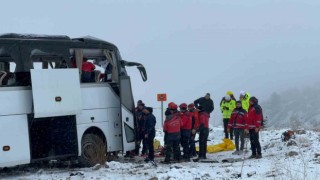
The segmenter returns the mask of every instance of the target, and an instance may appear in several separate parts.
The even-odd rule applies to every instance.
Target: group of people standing
[[[141,144],[142,143],[143,144],[142,149],[142,155],[144,155],[148,154],[148,156],[145,160],[145,162],[154,161],[154,148],[153,143],[155,136],[155,132],[156,118],[153,114],[153,108],[151,107],[146,107],[144,103],[140,100],[139,100],[135,111],[136,121],[135,120],[136,138],[136,147],[133,153],[135,155],[139,155]],[[126,156],[131,156],[130,152],[127,152]]]
[[[234,136],[235,138],[236,151],[232,154],[238,155],[242,154],[244,149],[245,140],[246,134],[249,134],[252,154],[249,158],[255,158],[259,159],[262,158],[261,147],[259,140],[259,133],[260,129],[263,124],[263,115],[261,106],[258,103],[258,99],[253,96],[251,98],[248,92],[241,91],[238,102],[231,91],[228,91],[225,97],[223,97],[220,104],[220,108],[223,115],[223,119],[224,127],[225,138],[230,138],[232,141]],[[239,139],[240,141],[240,147],[239,144]]]
[[[164,124],[163,130],[165,134],[164,138],[165,144],[165,158],[164,163],[169,163],[173,160],[174,161],[190,161],[190,158],[197,156],[196,153],[195,138],[197,131],[199,134],[199,148],[198,159],[206,159],[207,140],[209,133],[209,123],[210,113],[212,113],[214,109],[214,104],[211,98],[209,92],[205,96],[194,101],[194,103],[189,104],[183,103],[179,105],[179,112],[178,109],[178,105],[172,102],[168,104],[168,107],[165,113],[166,117]],[[181,157],[180,147],[180,143],[183,148],[183,154]]]
[[[197,160],[206,159],[207,147],[207,143],[209,132],[209,118],[214,109],[214,105],[213,101],[210,97],[210,93],[207,93],[205,96],[200,98],[189,104],[185,103],[178,105],[174,102],[170,102],[165,112],[165,119],[163,127],[165,147],[165,158],[163,163],[170,163],[173,161],[190,161],[190,158],[198,156]],[[223,97],[220,104],[220,108],[223,116],[225,138],[230,138],[232,141],[235,136],[236,151],[233,154],[241,155],[244,149],[245,134],[249,134],[250,138],[252,154],[249,158],[262,158],[260,142],[259,141],[259,133],[263,118],[262,109],[258,103],[258,99],[255,97],[250,97],[249,93],[242,91],[240,92],[240,96],[238,102],[235,98],[232,92],[228,91],[225,97]],[[136,123],[135,123],[137,142],[134,154],[139,155],[142,142],[142,155],[148,154],[148,157],[144,160],[147,162],[154,161],[154,151],[153,142],[155,135],[156,118],[153,114],[153,109],[150,107],[146,107],[144,103],[139,99],[136,110]],[[195,137],[198,132],[199,134],[199,151],[197,156],[195,142]],[[183,147],[183,154],[181,154],[180,145]]]

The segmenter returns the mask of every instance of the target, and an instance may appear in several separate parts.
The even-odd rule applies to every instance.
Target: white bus
[[[96,38],[90,37],[71,39],[67,36],[54,36],[11,34],[0,35],[0,168],[32,163],[36,162],[63,159],[79,159],[83,165],[92,166],[98,163],[104,163],[110,153],[115,154],[120,151],[124,152],[135,149],[134,106],[130,78],[126,71],[125,66],[137,66],[141,74],[143,81],[147,80],[145,68],[140,64],[122,60],[118,48],[112,44]],[[92,69],[92,63],[96,67],[101,66],[100,71]],[[89,67],[90,71],[84,71]]]

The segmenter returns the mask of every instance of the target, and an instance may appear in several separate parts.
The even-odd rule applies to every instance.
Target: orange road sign
[[[167,94],[157,94],[157,101],[162,101],[160,102],[167,101]]]

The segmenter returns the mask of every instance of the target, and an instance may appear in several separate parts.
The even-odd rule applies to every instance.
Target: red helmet
[[[181,103],[183,104],[180,104],[179,108],[182,109],[187,109],[187,104],[185,103]]]
[[[168,105],[168,107],[169,109],[171,105],[175,103],[174,102],[170,102]]]
[[[188,105],[188,108],[193,109],[195,107],[194,103],[192,103]]]
[[[178,108],[178,106],[174,103],[172,102],[168,104],[168,108],[172,110],[177,110]]]

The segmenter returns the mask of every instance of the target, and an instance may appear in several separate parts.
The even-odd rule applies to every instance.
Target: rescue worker
[[[236,101],[236,97],[235,99],[234,94],[232,91],[228,91],[226,94],[230,96],[232,100]]]
[[[250,95],[249,93],[244,91],[240,91],[240,96],[239,98],[242,103],[242,105],[243,109],[244,109],[248,112],[249,107],[249,103]]]
[[[245,130],[247,127],[247,112],[242,108],[242,104],[241,101],[237,101],[236,103],[236,107],[233,111],[229,122],[227,131],[230,132],[233,127],[235,138],[236,151],[231,154],[239,155],[243,153],[244,146]],[[241,142],[240,145],[240,149],[239,146],[239,137]]]
[[[176,103],[170,102],[168,105],[167,109],[166,107],[165,115],[165,119],[167,119],[171,117],[170,114],[171,116],[171,111],[170,107],[174,104]],[[164,132],[164,147],[160,153],[160,155],[165,155],[166,153],[166,145],[165,141],[166,143],[166,138],[167,134],[165,130]]]
[[[201,107],[203,106],[199,106],[198,109],[200,110],[199,113],[199,148],[199,154],[198,159],[206,159],[207,145],[207,141],[209,133],[209,114]]]
[[[196,133],[199,126],[199,114],[197,109],[196,111],[194,104],[192,103],[188,105],[188,110],[191,115],[192,119],[192,132],[189,143],[189,148],[190,152],[189,153],[190,157],[194,157],[197,156],[196,152],[195,139]]]
[[[195,107],[199,109],[199,105],[200,106],[204,109],[202,110],[205,111],[209,116],[210,118],[210,113],[212,113],[214,109],[214,104],[211,98],[210,97],[210,93],[208,93],[204,96],[206,97],[202,97],[194,101]]]
[[[143,100],[139,100],[137,103],[137,107],[135,109],[135,119],[134,123],[135,129],[136,145],[135,150],[131,151],[127,151],[124,157],[128,158],[132,158],[136,155],[138,156],[140,152],[140,147],[142,141],[143,144],[143,149],[142,151],[146,152],[147,150],[145,143],[146,142],[144,136],[144,129],[145,115],[143,112],[144,107],[145,109],[145,104],[141,101]]]
[[[165,158],[164,163],[169,163],[171,162],[171,158],[172,152],[174,155],[174,160],[176,161],[180,161],[181,157],[180,146],[179,146],[181,135],[181,130],[182,124],[181,119],[177,111],[178,106],[174,103],[170,103],[169,106],[170,114],[166,116],[166,120],[165,120],[163,129],[166,135],[165,140],[166,150],[166,154]]]
[[[136,134],[137,140],[136,144],[135,155],[139,155],[140,152],[141,142],[143,143],[142,152],[142,153],[146,153],[147,150],[146,145],[144,138],[144,130],[145,118],[145,114],[143,112],[144,107],[145,109],[145,105],[140,99],[137,104],[136,111],[135,110],[136,122],[135,121],[136,129]]]
[[[90,62],[89,63],[87,58],[83,58],[82,68],[82,72],[81,76],[82,82],[94,82],[95,80],[93,72],[95,69],[96,68],[94,64]]]
[[[149,107],[147,107],[143,109],[143,113],[144,113],[146,117],[145,116],[144,132],[144,136],[148,150],[149,151],[148,156],[145,160],[145,162],[154,161],[154,148],[153,143],[155,136],[155,131],[156,119],[154,115],[153,114],[153,108]]]
[[[259,133],[261,125],[262,119],[263,121],[262,109],[260,105],[258,105],[258,100],[255,96],[251,97],[249,101],[250,105],[248,113],[247,128],[246,132],[248,133],[249,131],[252,154],[249,158],[255,158],[259,159],[262,158],[261,147],[259,140]]]
[[[234,95],[232,91],[227,91],[226,95],[229,95],[230,96],[232,100],[236,101],[236,97],[235,99]],[[225,97],[223,97],[220,102],[220,107],[222,103],[225,99]]]
[[[231,126],[231,128],[228,133],[227,128],[228,130],[228,124],[232,113],[236,105],[234,104],[236,104],[235,100],[231,99],[232,98],[228,95],[226,95],[223,99],[220,105],[220,108],[223,115],[223,120],[224,128],[225,138],[228,139],[230,133],[230,139],[233,140],[233,130]]]
[[[187,111],[187,104],[185,103],[183,103],[179,106],[180,110],[180,117],[182,122],[181,133],[181,144],[183,148],[183,159],[186,161],[190,161],[190,151],[189,146],[191,134],[192,126],[192,114]]]

